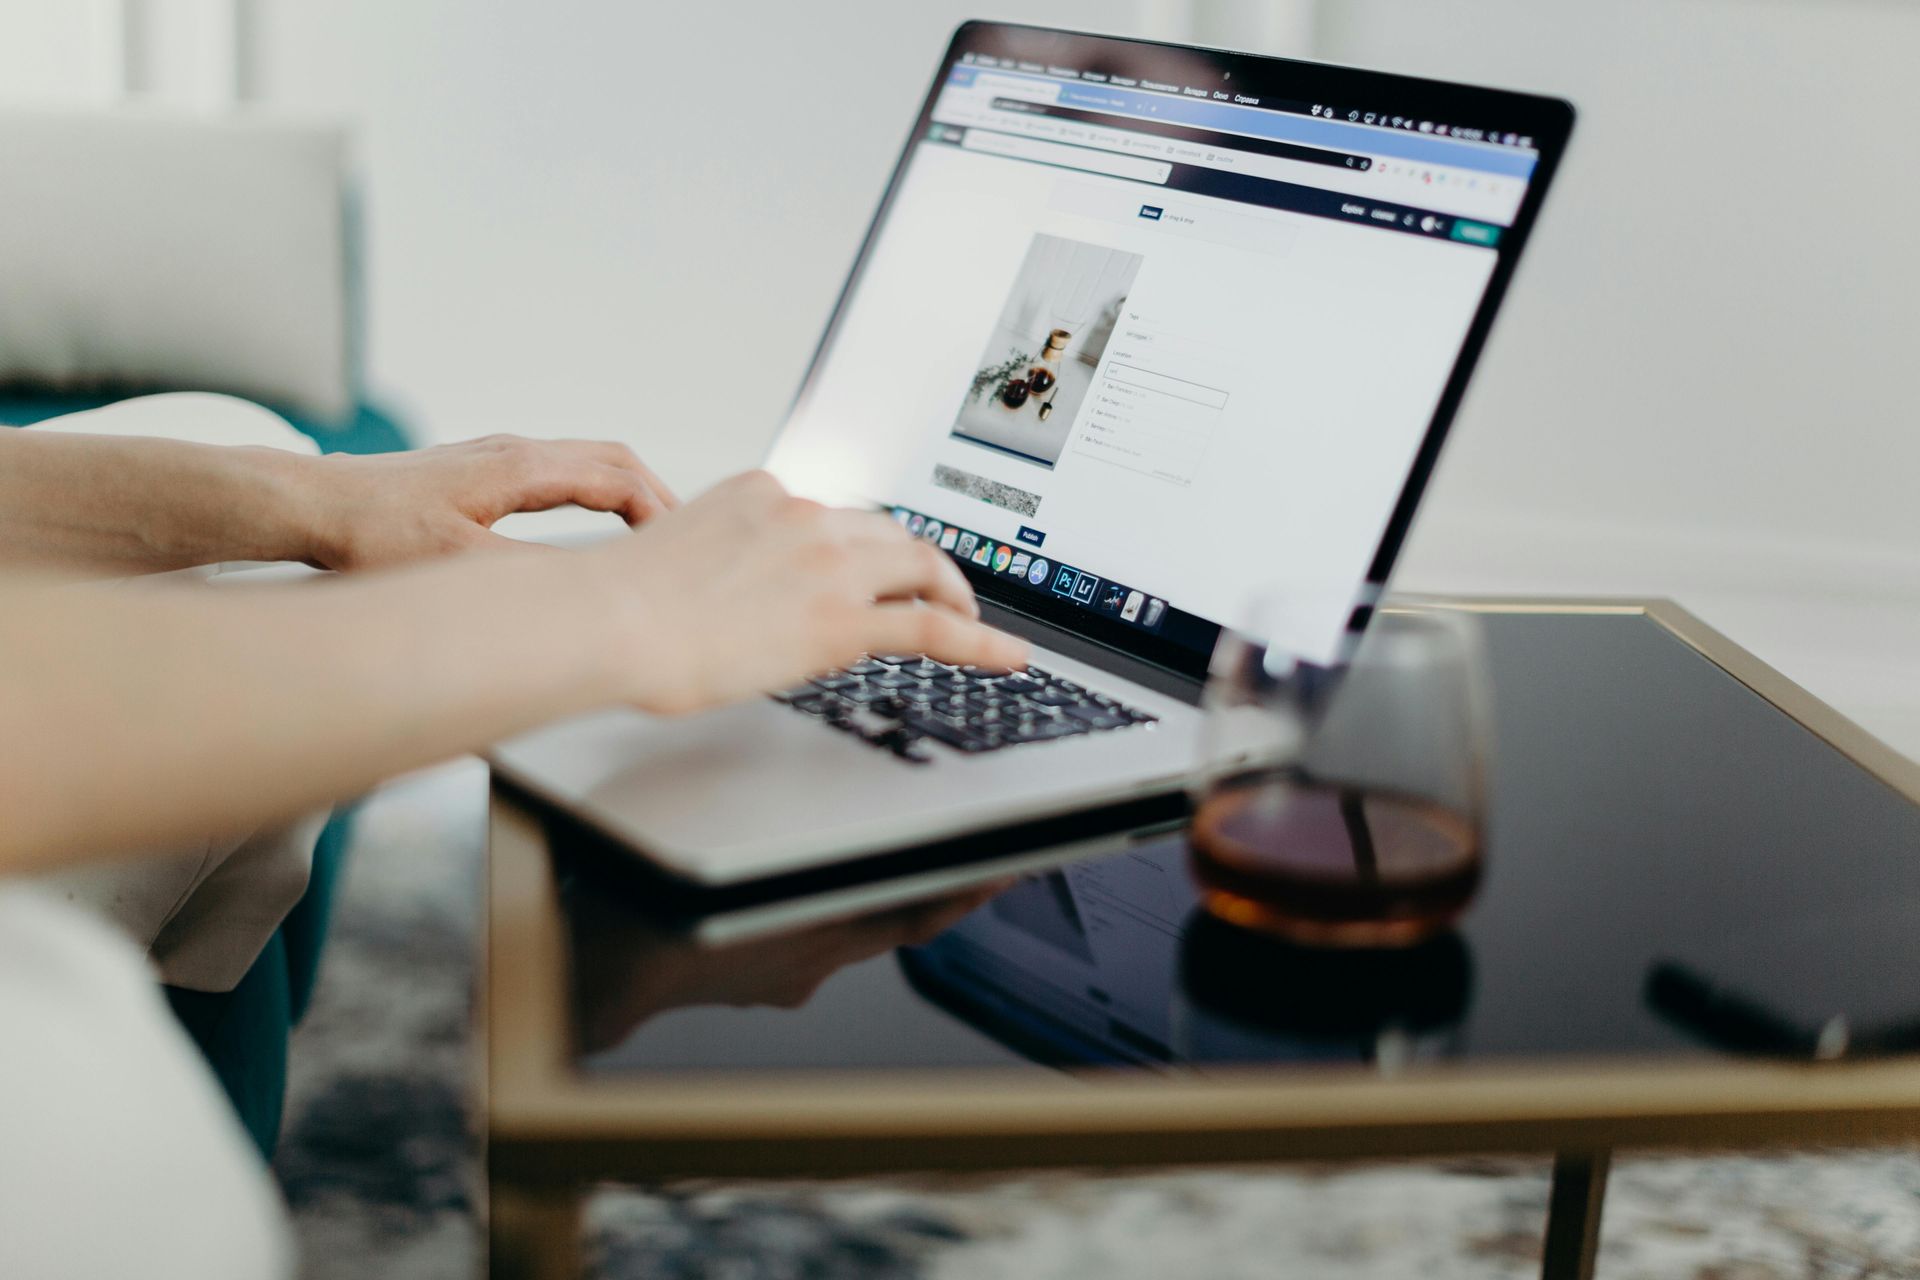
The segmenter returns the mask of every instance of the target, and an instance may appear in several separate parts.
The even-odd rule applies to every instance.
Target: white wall
[[[757,2],[699,6],[636,5],[606,0],[517,0],[480,6],[464,0],[261,0],[258,81],[270,103],[347,111],[362,125],[371,252],[373,375],[437,439],[501,430],[626,436],[687,489],[757,462],[797,383],[948,34],[972,6],[863,0],[827,5]],[[1023,19],[1096,27],[1119,6],[1087,0],[1048,0],[1020,7]]]
[[[1920,6],[1871,0],[1451,0],[1348,0],[1322,6],[1318,47],[1328,58],[1564,94],[1582,109],[1573,149],[1507,303],[1409,548],[1400,583],[1411,587],[1586,590],[1672,594],[1884,735],[1920,753],[1920,402],[1913,377],[1920,337],[1920,167],[1911,163],[1911,62],[1920,45]]]
[[[1920,440],[1911,369],[1920,339],[1920,166],[1913,166],[1907,64],[1920,44],[1920,5],[1889,0],[1142,0],[1037,0],[1000,11],[1018,19],[1297,52],[1566,94],[1583,109],[1573,152],[1504,312],[1402,566],[1403,587],[1673,594],[1871,726],[1920,750]],[[367,178],[374,385],[436,439],[500,430],[625,436],[689,489],[757,460],[795,385],[947,31],[972,9],[942,0],[747,0],[698,7],[599,0],[237,0],[252,18],[251,82],[270,105],[344,113],[360,122]],[[0,0],[0,96],[98,94],[117,0]],[[714,92],[715,74],[782,90],[778,108]],[[233,0],[139,0],[153,9],[206,8]]]
[[[117,0],[0,0],[0,102],[56,103],[64,106],[95,105],[115,100],[122,88],[124,69],[123,14]]]
[[[1909,369],[1920,334],[1920,168],[1907,164],[1905,61],[1920,44],[1920,6],[1866,0],[1348,0],[1319,5],[1228,0],[1044,0],[1009,17],[1298,52],[1303,40],[1335,59],[1564,93],[1583,108],[1574,150],[1503,316],[1414,537],[1399,581],[1412,588],[1673,594],[1875,728],[1920,748],[1920,508],[1911,493],[1920,458]],[[624,435],[689,488],[756,460],[791,394],[948,28],[973,11],[958,4],[851,0],[666,7],[602,1],[256,0],[258,83],[271,103],[346,111],[361,121],[369,186],[374,377],[438,439],[495,430]],[[714,92],[714,73],[783,89],[780,109]]]
[[[1920,547],[1920,508],[1910,499],[1920,464],[1920,415],[1907,374],[1920,333],[1920,171],[1903,101],[1920,41],[1920,5],[1872,3],[1767,4],[1746,0],[1486,0],[1437,6],[1413,0],[1362,0],[1329,7],[1321,31],[1329,56],[1563,93],[1583,109],[1575,144],[1448,462],[1448,497],[1516,515],[1795,534],[1874,546]]]

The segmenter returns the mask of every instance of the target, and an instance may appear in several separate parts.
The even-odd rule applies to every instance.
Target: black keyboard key
[[[1117,728],[1133,723],[1129,717],[1098,706],[1087,705],[1068,708],[1064,714],[1085,723],[1090,729],[1101,730]]]
[[[933,757],[924,750],[922,735],[903,726],[887,737],[882,743],[898,758],[913,764],[927,764],[932,762]]]
[[[918,655],[882,655],[861,658],[844,671],[830,672],[774,697],[912,763],[928,762],[923,743],[928,738],[969,754],[1154,721],[1154,717],[1036,667],[1023,672],[974,667],[953,668]]]
[[[805,713],[815,715],[824,715],[830,707],[842,704],[836,696],[823,691],[815,690],[785,698],[789,705]]]
[[[902,724],[915,731],[953,746],[961,746],[975,738],[965,721],[957,718],[914,711],[908,711],[902,715]]]

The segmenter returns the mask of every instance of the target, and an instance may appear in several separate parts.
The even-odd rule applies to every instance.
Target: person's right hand
[[[992,667],[1023,667],[1027,656],[1026,642],[981,624],[971,587],[950,557],[881,514],[829,508],[788,494],[770,474],[754,471],[724,482],[676,511],[652,519],[639,532],[590,551],[615,578],[608,596],[624,651],[626,699],[646,710],[669,714],[689,712],[790,686],[808,676],[852,661],[862,653],[926,653],[941,661]]]

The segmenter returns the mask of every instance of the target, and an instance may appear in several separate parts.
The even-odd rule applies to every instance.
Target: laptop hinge
[[[1167,696],[1192,705],[1199,704],[1202,681],[1139,659],[1087,639],[1064,628],[985,599],[980,599],[982,618],[989,624]]]

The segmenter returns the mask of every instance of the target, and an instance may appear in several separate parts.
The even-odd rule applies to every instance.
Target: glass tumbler
[[[1308,946],[1357,948],[1412,947],[1446,931],[1470,904],[1482,879],[1490,728],[1484,662],[1478,625],[1472,614],[1451,609],[1395,608],[1379,611],[1347,661],[1327,666],[1298,661],[1258,638],[1267,604],[1255,608],[1247,631],[1226,633],[1217,647],[1205,695],[1202,761],[1190,834],[1192,865],[1206,910],[1224,921]]]

